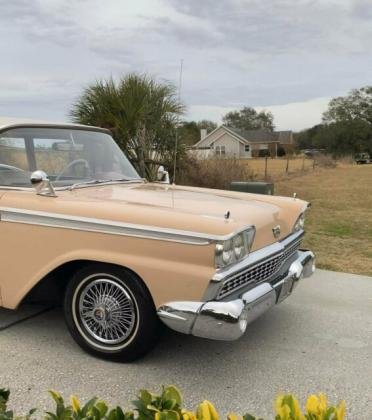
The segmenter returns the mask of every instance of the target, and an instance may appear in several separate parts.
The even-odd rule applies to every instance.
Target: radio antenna
[[[175,140],[175,149],[174,158],[173,179],[173,185],[175,185],[176,177],[177,158],[178,142],[178,129],[180,121],[179,119],[179,115],[178,115],[176,123]],[[181,59],[180,62],[179,84],[178,89],[178,100],[180,104],[181,98],[182,81],[183,69],[183,59]]]

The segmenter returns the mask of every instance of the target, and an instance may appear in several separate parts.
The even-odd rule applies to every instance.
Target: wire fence
[[[259,158],[245,159],[244,162],[252,173],[258,177],[262,177],[265,179],[269,179],[300,172],[306,172],[304,171],[314,170],[316,165],[315,160],[305,157],[294,158],[290,157],[284,158],[273,158],[268,157],[264,158]]]

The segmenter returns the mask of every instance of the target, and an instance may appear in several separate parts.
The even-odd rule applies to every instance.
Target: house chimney
[[[200,140],[203,140],[207,135],[207,129],[200,129]]]

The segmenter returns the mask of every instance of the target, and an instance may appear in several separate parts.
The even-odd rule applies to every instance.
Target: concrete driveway
[[[156,349],[146,358],[130,365],[110,363],[95,359],[84,353],[74,344],[65,327],[61,312],[55,309],[0,332],[0,387],[10,387],[12,392],[11,405],[18,410],[39,406],[50,409],[51,404],[45,391],[52,388],[61,391],[66,397],[73,393],[78,394],[83,400],[97,394],[112,403],[120,403],[127,407],[139,388],[159,389],[160,384],[175,384],[182,389],[187,406],[191,408],[203,399],[211,399],[224,414],[231,410],[242,413],[248,412],[272,418],[272,402],[278,392],[294,392],[303,402],[308,393],[325,392],[333,403],[344,398],[347,402],[349,419],[372,419],[372,278],[318,270],[313,277],[304,281],[291,297],[252,324],[243,338],[233,343],[208,341],[167,331]]]

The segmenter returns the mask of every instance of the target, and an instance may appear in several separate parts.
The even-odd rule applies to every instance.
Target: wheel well
[[[146,285],[140,277],[134,272],[128,268],[119,265],[92,260],[76,260],[74,261],[68,262],[56,268],[39,281],[27,294],[22,301],[22,303],[35,303],[59,306],[62,304],[66,287],[73,274],[80,269],[89,265],[98,263],[113,267],[119,267],[129,271],[139,279],[151,296],[151,295]]]

